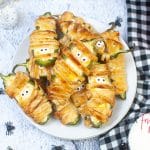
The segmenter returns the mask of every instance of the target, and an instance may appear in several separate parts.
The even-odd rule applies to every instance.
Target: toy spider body
[[[13,134],[13,130],[15,130],[15,126],[13,126],[12,122],[7,122],[5,123],[6,129],[6,135],[9,135]]]

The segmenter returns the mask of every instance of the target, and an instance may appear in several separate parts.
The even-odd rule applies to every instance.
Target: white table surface
[[[64,0],[15,0],[14,7],[18,10],[19,19],[18,24],[12,29],[7,30],[0,28],[0,72],[5,73],[9,72],[11,63],[14,56],[19,46],[25,37],[29,35],[33,28],[34,21],[37,17],[45,12],[49,11],[53,14],[58,14],[64,11],[69,10],[73,12],[77,15],[83,17],[95,19],[100,22],[108,23],[115,20],[117,16],[121,17],[123,20],[122,25],[119,29],[122,36],[126,41],[127,34],[126,31],[127,26],[127,22],[126,17],[127,17],[126,6],[125,0]],[[59,146],[60,145],[64,145],[65,150],[100,150],[100,145],[98,137],[91,139],[79,141],[68,141],[56,138],[46,134],[36,128],[22,116],[17,108],[16,103],[11,100],[5,95],[0,95],[0,150],[6,150],[9,145],[13,150],[51,150],[53,147],[53,145]],[[11,121],[15,127],[14,133],[10,136],[6,136],[6,131],[5,122]],[[0,87],[2,87],[2,83],[0,80]]]

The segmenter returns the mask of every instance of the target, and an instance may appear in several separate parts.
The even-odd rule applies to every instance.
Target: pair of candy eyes
[[[40,49],[41,52],[49,50],[47,49]]]
[[[77,88],[77,92],[78,91],[82,90],[85,86],[83,83],[81,86]]]
[[[30,92],[27,90],[20,95],[25,96],[25,94],[28,94]]]
[[[98,46],[99,48],[104,46],[104,41],[97,41],[96,44],[97,48]]]
[[[82,57],[82,61],[85,62],[89,59],[86,57]],[[80,57],[81,55],[81,53],[79,51],[77,54],[77,57]]]
[[[96,82],[99,83],[107,81],[103,78],[98,77],[97,79],[96,77]],[[85,85],[83,83],[81,86],[77,88],[77,91],[79,91],[83,89],[84,87],[85,89]]]
[[[103,78],[98,78],[100,77],[96,78],[96,82],[98,83],[105,82],[105,79]]]

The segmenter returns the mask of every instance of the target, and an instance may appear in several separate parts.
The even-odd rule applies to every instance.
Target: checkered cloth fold
[[[128,142],[128,137],[129,131],[136,119],[144,113],[150,112],[150,1],[148,0],[126,0],[127,5],[128,23],[128,39],[129,47],[133,45],[134,42],[135,46],[135,49],[133,53],[137,69],[138,80],[137,83],[137,90],[135,98],[133,103],[128,113],[120,123],[107,133],[106,134],[101,136],[100,139],[100,149],[103,150],[127,150],[129,149]]]

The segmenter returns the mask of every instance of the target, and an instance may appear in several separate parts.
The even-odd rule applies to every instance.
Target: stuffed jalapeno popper
[[[35,61],[35,63],[39,65],[40,66],[49,66],[53,65],[56,60],[57,56],[58,58],[59,48],[59,43],[57,39],[56,26],[56,21],[50,14],[46,13],[45,15],[39,17],[36,21],[35,25],[37,30],[33,31],[30,36],[30,45],[29,52],[31,57],[34,57]]]
[[[31,77],[35,79],[39,79],[45,77],[50,81],[51,77],[50,68],[54,65],[57,58],[59,54],[60,49],[59,48],[59,43],[57,39],[56,26],[56,21],[49,13],[45,13],[44,15],[39,17],[35,22],[36,30],[33,31],[30,36],[30,42],[29,53],[30,57],[27,61],[26,63],[16,65],[14,68],[14,71],[16,67],[21,66],[21,65],[26,67]]]
[[[126,67],[125,57],[124,53],[118,55],[118,56],[113,59],[108,59],[107,63],[106,63],[110,72],[110,77],[115,88],[115,93],[122,99],[126,99],[126,92],[128,88],[127,84]],[[109,30],[105,32],[101,34],[101,35],[105,41],[107,49],[108,52],[107,52],[109,56],[116,56],[114,55],[118,53],[124,48],[120,41],[119,36],[119,32],[111,30]],[[127,52],[132,50],[127,50],[129,51],[124,51]],[[105,59],[104,57],[103,59]]]
[[[69,100],[74,91],[79,84],[81,84],[82,80],[84,80],[84,78],[85,77],[77,75],[82,73],[82,70],[77,68],[78,66],[68,58],[61,58],[60,60],[58,59],[55,64],[55,65],[52,70],[52,77],[51,84],[48,86],[47,91],[50,101],[53,103],[54,107],[54,116],[58,119],[64,124],[71,125],[77,124],[77,121],[78,123],[80,117],[77,109]],[[68,64],[68,62],[75,66],[76,68],[75,72],[72,68],[71,65]],[[66,62],[67,60],[67,64]]]
[[[92,66],[90,75],[88,77],[88,83],[86,87],[90,94],[90,96],[88,99],[88,101],[79,108],[80,112],[84,119],[85,125],[89,127],[100,127],[100,125],[107,122],[112,113],[112,109],[115,103],[115,93],[114,88],[109,77],[109,72],[106,65],[104,64],[103,64],[96,63]]]
[[[30,49],[29,47],[30,59],[28,65],[28,69],[30,73],[30,76],[36,79],[39,79],[44,76],[45,76],[49,81],[51,77],[50,72],[51,67],[54,65],[59,53],[59,43],[57,39],[56,26],[56,20],[52,17],[50,13],[45,13],[44,15],[39,17],[35,22],[36,30],[31,33],[30,38]]]
[[[17,74],[10,74],[6,76],[0,74],[0,76],[3,80],[5,91],[8,95],[10,98],[14,98],[25,113],[33,119],[36,123],[41,124],[45,124],[48,120],[50,117],[51,112],[52,114],[52,108],[47,96],[42,89],[37,83],[35,80],[31,80],[27,74],[20,72],[15,73]]]

